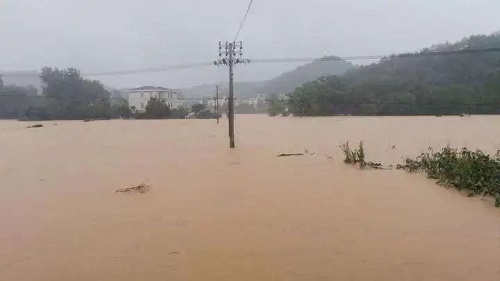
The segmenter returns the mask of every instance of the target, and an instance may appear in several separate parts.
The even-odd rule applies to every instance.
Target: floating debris
[[[36,124],[34,125],[26,127],[28,128],[38,128],[45,127],[41,124]]]
[[[303,156],[306,154],[302,153],[282,153],[277,156],[278,157],[284,157],[299,156]]]
[[[140,193],[142,194],[147,192],[150,190],[151,186],[144,183],[139,184],[141,185],[125,188],[116,190],[115,192],[126,193]]]
[[[378,170],[383,170],[385,169],[381,163],[373,162],[365,162],[364,165],[364,167],[367,167]]]

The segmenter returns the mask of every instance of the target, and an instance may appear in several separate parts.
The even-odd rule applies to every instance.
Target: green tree
[[[199,104],[192,105],[191,110],[191,111],[197,119],[212,119],[217,117],[216,114],[209,109],[203,104],[199,103]]]
[[[188,109],[182,106],[180,106],[180,107],[172,109],[171,116],[172,118],[177,119],[185,119],[189,113]]]
[[[191,112],[197,113],[205,109],[205,105],[200,103],[192,105],[191,110]]]
[[[105,90],[104,86],[98,81],[83,79],[77,69],[71,68],[63,70],[46,67],[42,69],[40,76],[44,84],[43,91],[43,95],[52,100],[50,111],[52,111],[54,117],[61,119],[78,119],[101,118],[109,118],[111,114],[110,96],[109,92]]]
[[[115,104],[112,105],[112,117],[117,118],[130,118],[132,115],[132,111],[131,106],[130,108],[127,100],[123,98],[120,98],[116,100]]]
[[[145,108],[146,110],[144,117],[150,119],[162,119],[169,118],[171,115],[171,110],[167,104],[165,99],[164,99],[157,97],[152,97],[148,102]]]
[[[34,106],[37,99],[37,90],[32,87],[22,87],[14,85],[3,85],[3,81],[0,85],[1,89],[0,94],[0,118],[15,119],[24,118],[28,109],[32,106]]]
[[[268,94],[267,100],[268,104],[267,105],[267,109],[268,115],[274,117],[274,116],[283,115],[286,111],[286,109],[285,102],[281,99],[274,93],[273,93],[269,95]]]
[[[197,111],[196,118],[199,119],[212,119],[216,118],[216,114],[208,109],[204,109],[198,112]]]

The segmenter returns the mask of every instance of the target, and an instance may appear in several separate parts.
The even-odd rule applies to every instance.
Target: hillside
[[[471,52],[469,51],[500,47],[500,32],[490,35],[477,35],[466,38],[458,42],[435,45],[417,53],[394,55],[383,59],[377,63],[351,71],[342,76],[330,76],[307,83],[297,89],[290,95],[289,108],[294,114],[313,115],[355,114],[364,115],[433,115],[470,113],[487,114],[500,114],[500,52]],[[433,52],[451,52],[449,51],[462,52],[436,56]]]
[[[381,80],[385,80],[389,79],[403,81],[416,81],[438,86],[444,86],[452,84],[476,85],[480,85],[493,73],[500,67],[500,52],[471,53],[467,54],[453,54],[434,56],[431,52],[443,52],[467,50],[477,50],[500,47],[500,33],[489,35],[477,35],[462,39],[458,42],[454,43],[437,44],[414,54],[406,54],[394,55],[384,59],[380,62],[359,69],[346,75],[358,81]]]
[[[254,97],[260,94],[266,94],[274,93],[279,95],[291,93],[296,88],[305,83],[326,75],[339,75],[344,73],[349,70],[355,69],[354,65],[337,57],[325,57],[327,58],[319,59],[298,67],[295,69],[284,73],[277,77],[266,81],[248,82],[235,82],[235,96],[238,98],[245,98]],[[188,97],[213,96],[215,92],[214,85],[200,85],[188,89],[184,89],[183,93]],[[222,93],[227,93],[227,83],[222,83],[219,85]]]

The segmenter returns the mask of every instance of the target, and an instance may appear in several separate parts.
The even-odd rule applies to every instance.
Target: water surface
[[[147,280],[389,280],[500,280],[500,212],[491,201],[467,197],[457,192],[437,186],[422,175],[413,175],[398,171],[363,171],[344,165],[338,145],[347,140],[364,141],[368,160],[397,165],[405,155],[415,155],[430,146],[439,147],[447,145],[496,152],[500,147],[500,117],[485,116],[459,117],[348,117],[314,118],[271,118],[263,116],[237,116],[237,150],[228,150],[227,121],[199,120],[64,122],[43,122],[45,128],[25,129],[30,123],[0,120],[0,280],[106,280],[110,281]],[[148,181],[152,186],[151,192],[140,195],[115,194],[114,190]],[[302,152],[306,150],[313,155],[285,158],[276,158],[279,153]]]

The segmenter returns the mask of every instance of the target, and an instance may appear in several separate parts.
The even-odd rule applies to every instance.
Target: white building
[[[205,103],[208,109],[212,110],[213,109],[214,109],[217,103],[217,100],[215,99],[207,99]],[[218,105],[221,106],[225,103],[226,103],[227,99],[228,98],[220,98],[218,101]]]
[[[176,108],[182,105],[182,99],[180,91],[162,87],[146,86],[141,87],[129,90],[128,97],[129,106],[136,108],[138,112],[144,112],[147,104],[149,100],[153,97],[164,99],[170,108]]]
[[[257,96],[253,98],[248,98],[242,102],[253,106],[256,107],[261,103],[266,103],[267,96],[263,94],[258,94]]]

